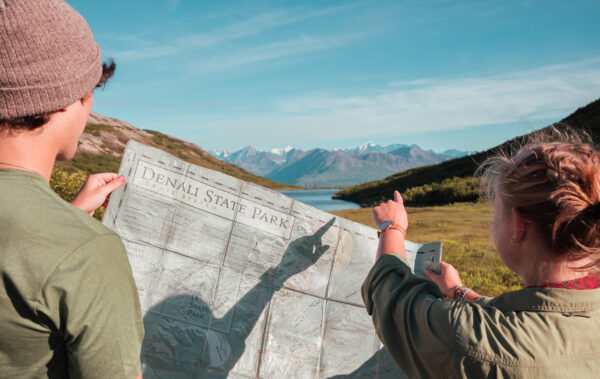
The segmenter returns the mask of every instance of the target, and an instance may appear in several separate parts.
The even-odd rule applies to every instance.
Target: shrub
[[[84,183],[87,177],[85,173],[80,171],[75,171],[70,173],[59,167],[54,167],[50,180],[50,188],[66,201],[71,201]]]
[[[68,202],[69,202],[73,199],[85,182],[87,178],[87,174],[78,170],[69,172],[62,168],[55,166],[50,179],[50,188],[63,199]],[[94,217],[100,221],[104,213],[104,208],[101,207],[95,212]]]
[[[454,177],[455,178],[446,179],[440,183],[434,183],[410,188],[403,192],[402,195],[405,203],[415,205],[441,205],[459,202],[476,202],[479,198],[479,178],[471,177],[464,178]]]

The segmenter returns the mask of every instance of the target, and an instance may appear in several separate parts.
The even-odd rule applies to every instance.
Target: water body
[[[333,194],[339,190],[337,189],[316,189],[314,190],[295,190],[281,191],[281,193],[296,200],[325,211],[351,209],[360,209],[359,205],[355,203],[337,199],[332,199]]]

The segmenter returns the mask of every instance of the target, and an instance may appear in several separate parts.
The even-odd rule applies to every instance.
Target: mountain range
[[[414,167],[433,164],[460,156],[468,155],[468,152],[449,150],[443,153],[437,153],[430,150],[425,150],[416,145],[394,144],[384,146],[368,143],[357,147],[341,150],[314,149],[305,151],[288,146],[284,148],[278,148],[267,151],[260,151],[251,146],[247,146],[237,152],[209,150],[214,157],[235,165],[253,173],[275,181],[307,187],[331,187],[348,186],[383,178],[391,174]]]
[[[131,139],[159,148],[189,162],[276,190],[300,188],[290,184],[292,178],[301,178],[299,182],[307,186],[346,182],[353,172],[360,171],[362,176],[357,180],[365,182],[371,173],[367,170],[375,171],[380,167],[393,166],[397,168],[409,164],[419,165],[428,164],[428,159],[437,159],[439,163],[403,170],[398,168],[388,177],[347,188],[337,193],[334,197],[369,206],[379,202],[395,190],[405,191],[406,189],[438,183],[450,178],[467,178],[472,177],[477,165],[487,157],[501,150],[508,150],[527,139],[527,135],[515,138],[491,149],[467,156],[461,151],[447,151],[440,154],[424,150],[415,145],[396,145],[380,146],[369,143],[352,149],[336,150],[314,149],[306,152],[289,146],[281,149],[273,149],[269,152],[261,152],[249,147],[235,153],[217,152],[210,154],[198,146],[156,131],[139,129],[123,121],[91,113],[74,159],[67,162],[57,162],[57,168],[68,171],[78,170],[88,174],[98,172],[117,171],[127,141]],[[576,130],[587,132],[597,144],[600,140],[600,99],[580,108],[557,124],[561,126],[566,125]],[[230,163],[217,159],[211,155],[220,155],[229,160],[237,160],[245,165],[252,164],[268,173],[271,180]]]
[[[334,195],[334,198],[355,202],[364,207],[376,205],[383,200],[391,198],[394,190],[403,192],[410,188],[441,183],[446,179],[457,178],[469,178],[473,176],[479,164],[492,155],[502,151],[511,151],[515,146],[519,146],[526,142],[530,134],[511,139],[502,144],[487,150],[468,156],[445,161],[435,165],[416,168],[396,173],[386,178],[343,189]],[[565,128],[589,135],[594,143],[598,144],[600,140],[600,98],[593,102],[578,109],[564,119],[541,130],[554,126],[560,129]]]

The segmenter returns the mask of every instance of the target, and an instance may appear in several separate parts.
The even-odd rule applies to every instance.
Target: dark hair
[[[0,132],[7,129],[17,131],[32,131],[42,126],[47,123],[54,112],[46,112],[46,113],[13,118],[9,119],[0,119]],[[102,73],[100,78],[94,89],[103,88],[108,80],[113,76],[116,68],[116,65],[113,59],[108,59],[108,61],[102,64]]]
[[[100,88],[104,88],[104,85],[105,87],[107,81],[113,76],[116,69],[116,64],[112,58],[109,58],[108,61],[103,63],[102,66],[102,73],[100,78],[98,82],[95,87],[95,89]]]
[[[483,173],[481,190],[484,196],[491,199],[499,195],[507,207],[517,209],[527,218],[548,242],[552,251],[559,254],[571,254],[573,259],[587,257],[591,258],[591,263],[580,269],[600,269],[600,154],[593,145],[590,138],[564,126],[554,126],[533,134],[529,140],[512,155],[501,153],[486,160],[480,169]]]

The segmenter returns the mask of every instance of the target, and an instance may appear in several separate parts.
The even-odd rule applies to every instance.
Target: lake
[[[355,203],[336,199],[332,199],[333,194],[339,190],[337,189],[316,189],[312,190],[297,190],[279,191],[283,194],[296,200],[319,209],[327,211],[349,209],[360,209],[359,205]]]

